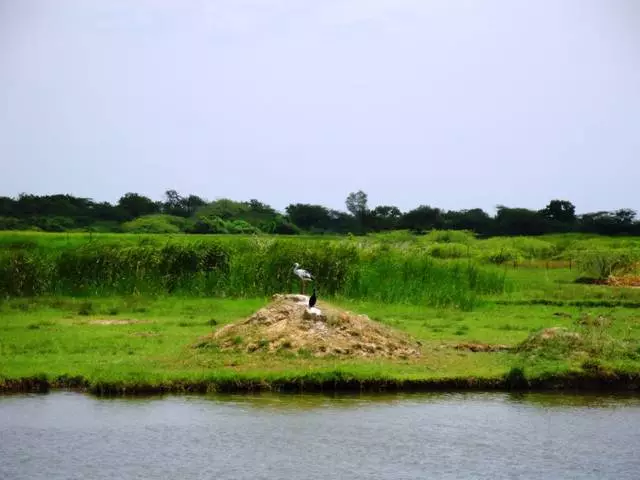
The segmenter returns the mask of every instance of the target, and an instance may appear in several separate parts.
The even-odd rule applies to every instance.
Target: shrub
[[[520,257],[519,252],[512,248],[505,247],[498,250],[486,251],[481,254],[481,259],[490,263],[499,265],[504,263],[509,262],[517,261]]]
[[[446,243],[438,244],[431,245],[427,250],[430,255],[436,258],[447,259],[461,258],[470,256],[470,250],[468,246],[456,243]]]
[[[252,234],[261,233],[261,231],[256,227],[243,220],[237,220],[233,221],[227,222],[227,226],[229,233],[242,234]]]
[[[164,233],[179,233],[182,229],[177,225],[183,223],[185,220],[178,217],[174,217],[169,215],[147,215],[122,224],[122,231],[129,233],[153,233],[157,234]]]
[[[433,230],[425,237],[427,241],[438,243],[446,243],[469,244],[476,238],[473,232],[461,230]]]
[[[226,222],[219,217],[215,216],[210,216],[200,215],[197,219],[194,224],[187,229],[187,233],[208,234],[225,234],[229,233]]]
[[[640,256],[637,250],[601,250],[597,251],[583,251],[578,258],[578,267],[584,274],[590,277],[603,280],[613,275],[624,275],[632,272],[637,268],[637,264],[640,260]]]
[[[528,259],[543,259],[545,260],[553,257],[556,252],[556,247],[551,243],[543,240],[532,238],[521,237],[513,239],[513,247],[520,252],[522,256]]]

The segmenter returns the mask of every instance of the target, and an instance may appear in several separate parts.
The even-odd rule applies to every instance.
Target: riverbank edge
[[[88,393],[98,396],[115,396],[194,393],[242,393],[247,394],[267,392],[278,393],[374,393],[492,391],[515,391],[532,392],[539,391],[631,393],[640,391],[640,373],[616,372],[599,373],[577,372],[547,375],[533,379],[526,378],[521,370],[515,368],[502,378],[454,378],[397,380],[391,379],[325,378],[302,378],[270,381],[238,378],[234,379],[197,381],[185,381],[175,380],[158,384],[115,382],[92,382],[82,377],[72,377],[62,376],[52,380],[39,376],[1,380],[0,385],[0,394],[31,393],[47,393],[53,390],[70,390]]]

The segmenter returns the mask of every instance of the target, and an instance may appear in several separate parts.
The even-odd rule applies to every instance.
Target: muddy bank
[[[348,378],[341,372],[318,375],[311,375],[299,378],[267,381],[245,378],[192,382],[176,380],[158,384],[107,382],[93,382],[80,377],[60,377],[52,380],[42,377],[34,377],[4,380],[0,385],[0,394],[23,393],[46,393],[52,390],[71,390],[85,392],[100,396],[109,395],[148,395],[172,393],[255,393],[264,392],[295,393],[402,392],[489,391],[552,391],[575,392],[640,392],[640,373],[592,373],[588,372],[552,375],[536,378],[527,378],[517,369],[513,369],[502,378],[481,378],[465,377],[415,380],[371,379]]]

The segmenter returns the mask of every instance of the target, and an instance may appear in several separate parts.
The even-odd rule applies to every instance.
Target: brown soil
[[[621,287],[640,287],[640,275],[626,275],[618,277],[613,276],[609,277],[606,281],[606,285]]]
[[[511,347],[507,345],[495,344],[473,343],[466,342],[464,343],[460,343],[454,346],[455,349],[460,350],[465,350],[473,352],[494,352],[507,351],[511,350]]]
[[[329,355],[398,358],[404,358],[420,356],[419,344],[407,335],[370,320],[366,315],[357,315],[334,307],[324,302],[319,302],[314,309],[307,309],[308,296],[299,295],[274,295],[272,302],[245,320],[225,326],[200,340],[196,346],[213,343],[223,350],[243,350],[249,352],[276,352],[281,351],[306,352],[311,355],[319,357]]]
[[[87,323],[97,325],[124,325],[128,324],[147,323],[142,321],[131,319],[96,319]]]
[[[640,288],[640,275],[624,275],[622,276],[610,276],[605,279],[598,279],[583,277],[576,279],[576,283],[580,283],[615,287]]]

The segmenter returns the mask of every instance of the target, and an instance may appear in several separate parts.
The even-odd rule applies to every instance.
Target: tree
[[[614,212],[614,216],[617,222],[621,225],[627,226],[633,224],[634,221],[637,214],[635,210],[631,209],[620,209]]]
[[[207,204],[207,201],[196,195],[190,195],[179,202],[181,209],[187,214],[184,216],[190,216],[194,214],[201,207]]]
[[[209,203],[198,210],[198,215],[203,215],[211,217],[218,217],[226,221],[242,219],[250,212],[250,208],[247,203],[235,201],[230,199],[222,198]]]
[[[584,214],[580,218],[581,231],[605,235],[634,234],[640,231],[640,227],[637,222],[633,222],[637,213],[631,209],[620,209],[614,212],[602,211]]]
[[[445,228],[448,228],[458,230],[470,230],[480,234],[492,234],[495,230],[495,221],[490,215],[480,208],[469,209],[471,210],[449,211],[443,214],[444,224]]]
[[[550,231],[550,225],[547,219],[539,212],[523,208],[509,208],[500,204],[497,209],[496,221],[499,233],[505,235],[537,235],[546,233]]]
[[[159,213],[160,209],[157,203],[153,201],[149,198],[132,192],[130,192],[123,195],[119,200],[117,205],[124,213],[128,219],[132,219],[147,215]],[[100,210],[104,213],[104,205]]]
[[[331,227],[331,218],[329,210],[325,207],[320,205],[304,204],[298,204],[289,204],[285,210],[290,221],[301,229],[309,231],[328,231]]]
[[[420,206],[404,214],[401,220],[401,224],[402,228],[406,228],[415,232],[422,232],[426,230],[442,228],[443,224],[442,211],[438,208],[434,208],[427,205],[420,205]]]
[[[545,218],[549,220],[567,224],[576,222],[575,207],[571,202],[564,200],[559,200],[551,200],[547,206],[540,212]]]
[[[15,206],[16,202],[12,198],[3,196],[0,199],[0,216],[9,217],[13,216],[16,214],[15,210]]]
[[[346,208],[356,220],[359,227],[360,232],[364,233],[366,226],[366,218],[369,213],[368,206],[367,207],[368,198],[367,194],[361,190],[350,193],[346,199]]]
[[[368,227],[375,231],[390,230],[396,229],[398,226],[403,213],[395,206],[384,206],[378,206],[369,212],[366,223]]]
[[[367,204],[368,198],[367,194],[361,190],[350,193],[346,200],[346,208],[354,217],[359,218],[363,218],[368,210]]]

